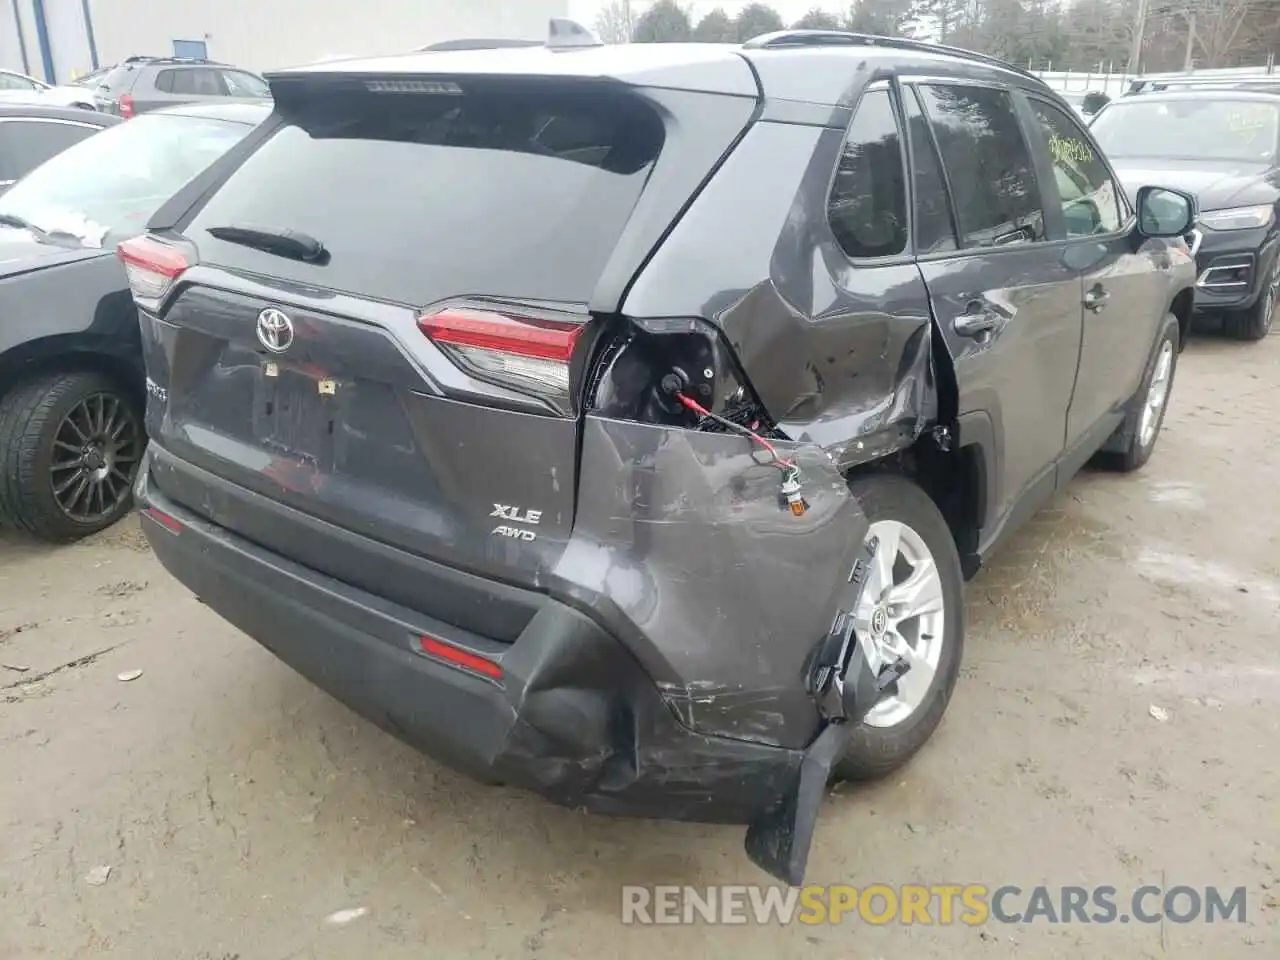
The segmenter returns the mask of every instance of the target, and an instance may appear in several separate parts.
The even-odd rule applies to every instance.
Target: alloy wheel
[[[875,706],[864,720],[867,725],[880,728],[894,727],[908,719],[924,702],[937,671],[945,641],[945,602],[940,571],[924,540],[907,524],[887,519],[871,524],[867,538],[875,543],[875,558],[854,616],[857,635],[865,639],[871,668],[875,671],[904,657],[910,668],[897,682],[895,692]]]
[[[107,393],[95,393],[84,398],[69,411],[56,429],[49,475],[55,502],[66,517],[79,523],[92,524],[115,513],[130,495],[132,482],[143,451],[143,431],[130,406],[120,397]]]
[[[1263,295],[1264,299],[1262,307],[1262,328],[1264,336],[1269,331],[1273,323],[1276,304],[1280,296],[1280,256],[1278,256],[1267,287]]]
[[[1153,442],[1160,420],[1160,415],[1166,402],[1171,384],[1173,361],[1173,343],[1166,339],[1161,346],[1156,365],[1144,404],[1140,420],[1139,437],[1140,445],[1145,448]]]

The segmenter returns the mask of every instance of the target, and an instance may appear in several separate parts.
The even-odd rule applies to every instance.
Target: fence
[[[1060,92],[1080,93],[1097,90],[1113,98],[1123,94],[1134,79],[1163,79],[1193,76],[1200,78],[1222,78],[1243,77],[1275,73],[1274,61],[1255,67],[1206,69],[1182,72],[1143,74],[1114,73],[1107,71],[1090,72],[1072,71],[1033,71],[1050,87]]]

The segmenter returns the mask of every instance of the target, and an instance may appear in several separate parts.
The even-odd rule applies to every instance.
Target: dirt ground
[[[546,957],[931,958],[1280,957],[1280,514],[1275,507],[1279,469],[1280,334],[1257,346],[1198,337],[1182,356],[1164,434],[1148,468],[1128,478],[1087,471],[968,587],[969,647],[958,691],[939,734],[901,775],[870,788],[838,788],[826,800],[808,876],[815,883],[1111,884],[1126,893],[1144,884],[1248,887],[1246,924],[909,926],[622,927],[621,884],[766,883],[742,853],[740,828],[604,820],[561,809],[513,790],[477,786],[391,740],[312,687],[198,603],[153,561],[132,520],[86,544],[54,550],[0,535],[0,703],[0,958],[105,957],[219,960],[270,958]],[[110,865],[105,884],[85,879]]]

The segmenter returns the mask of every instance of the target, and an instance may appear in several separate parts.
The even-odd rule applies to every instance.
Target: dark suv
[[[600,812],[748,823],[748,852],[779,877],[798,879],[827,776],[877,777],[904,763],[937,727],[956,681],[964,639],[962,577],[1098,452],[1123,470],[1142,466],[1156,442],[1191,306],[1190,198],[1155,188],[1141,194],[1136,217],[1089,135],[1041,81],[997,61],[908,41],[787,31],[736,48],[680,44],[440,52],[337,63],[273,74],[274,117],[153,217],[148,235],[120,246],[143,322],[151,447],[136,490],[146,533],[162,563],[211,607],[315,682],[396,735],[465,770]]]
[[[261,103],[271,96],[266,82],[255,73],[228,65],[203,59],[136,56],[127,59],[104,74],[95,89],[97,109],[127,118],[159,108],[189,103],[223,103],[235,100]]]
[[[1271,331],[1280,295],[1280,97],[1276,93],[1233,89],[1193,89],[1122,98],[1099,112],[1090,129],[1110,157],[1122,182],[1134,192],[1152,177],[1195,194],[1200,213],[1189,241],[1197,261],[1196,312],[1221,316],[1225,333],[1243,341],[1260,341]]]

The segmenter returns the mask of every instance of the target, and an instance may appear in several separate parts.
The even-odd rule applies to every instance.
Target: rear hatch
[[[517,584],[536,584],[558,559],[573,529],[582,394],[594,342],[607,310],[590,311],[602,277],[631,276],[690,193],[682,184],[699,182],[749,121],[753,102],[739,95],[731,123],[715,124],[715,149],[674,149],[703,131],[678,126],[669,111],[673,94],[594,79],[365,77],[274,79],[277,128],[195,213],[144,240],[131,272],[147,281],[147,259],[181,258],[157,273],[154,303],[139,296],[150,379],[149,427],[154,443],[152,484],[173,501],[307,566],[388,597],[373,554],[388,547]],[[642,202],[655,189],[673,195]]]

